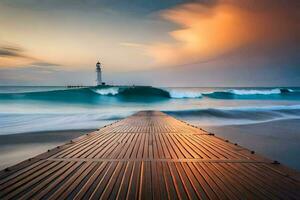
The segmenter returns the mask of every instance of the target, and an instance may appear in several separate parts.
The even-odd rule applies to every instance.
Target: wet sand
[[[8,135],[0,135],[0,170],[32,157],[33,157],[59,145],[63,144],[74,138],[78,137],[89,132],[91,132],[94,130],[74,130],[70,131],[51,131],[43,132],[27,133]]]
[[[232,142],[237,143],[266,157],[271,159],[276,160],[287,165],[292,168],[300,170],[300,119],[293,119],[291,120],[285,120],[275,121],[263,123],[243,125],[236,125],[213,127],[202,127],[206,130],[216,134],[216,135],[229,140]]]

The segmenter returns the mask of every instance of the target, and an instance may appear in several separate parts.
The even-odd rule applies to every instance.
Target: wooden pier
[[[300,199],[300,174],[278,163],[264,158],[238,145],[219,138],[198,128],[187,124],[163,113],[154,111],[144,111],[107,126],[95,132],[88,134],[31,159],[27,160],[0,172],[0,199],[150,199],[273,199]]]

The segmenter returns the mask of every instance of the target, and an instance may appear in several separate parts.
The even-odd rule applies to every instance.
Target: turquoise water
[[[195,123],[202,126],[212,126],[231,125],[252,124],[285,119],[295,119],[300,118],[300,88],[164,88],[142,87],[94,87],[88,88],[70,89],[63,87],[8,87],[2,86],[0,89],[0,134],[12,134],[26,132],[31,132],[55,130],[90,129],[99,127],[104,124],[130,115],[140,110],[147,110],[151,109],[164,111],[172,115]]]

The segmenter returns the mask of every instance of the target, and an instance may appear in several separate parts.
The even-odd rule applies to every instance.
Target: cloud
[[[18,45],[8,44],[2,42],[3,44],[0,43],[0,67],[9,67],[26,65],[36,61],[36,59],[32,57],[27,55],[25,50],[19,46]]]
[[[23,53],[23,49],[19,48],[20,47],[10,46],[0,46],[0,57],[24,57]]]
[[[54,63],[46,62],[35,62],[31,63],[32,66],[43,67],[57,67],[62,65]]]
[[[174,42],[157,42],[147,47],[147,53],[156,60],[157,65],[176,65],[217,59],[227,54],[237,53],[242,49],[252,48],[256,50],[260,48],[279,49],[283,45],[291,44],[292,45],[300,41],[300,27],[299,23],[300,17],[298,1],[290,0],[285,1],[275,0],[256,0],[252,1],[248,0],[219,0],[204,4],[200,2],[184,4],[161,12],[162,18],[178,25],[179,28],[168,33]]]
[[[33,66],[26,66],[28,67],[16,68],[0,68],[0,85],[23,85],[21,86],[28,85],[48,86],[61,85],[93,85],[95,80],[93,71],[85,70],[73,70],[71,71],[58,68],[37,67]]]
[[[42,67],[45,69],[51,67],[53,68],[61,65],[58,64],[44,61],[40,59],[36,58],[32,56],[29,56],[27,51],[17,45],[1,45],[0,43],[0,67],[3,68],[11,67],[24,68],[29,67],[27,66],[34,67]]]

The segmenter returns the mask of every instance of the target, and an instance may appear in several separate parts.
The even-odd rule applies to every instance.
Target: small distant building
[[[97,86],[104,85],[106,84],[103,82],[102,81],[102,66],[100,62],[98,61],[96,65],[96,70],[97,76],[96,83],[97,81]]]

